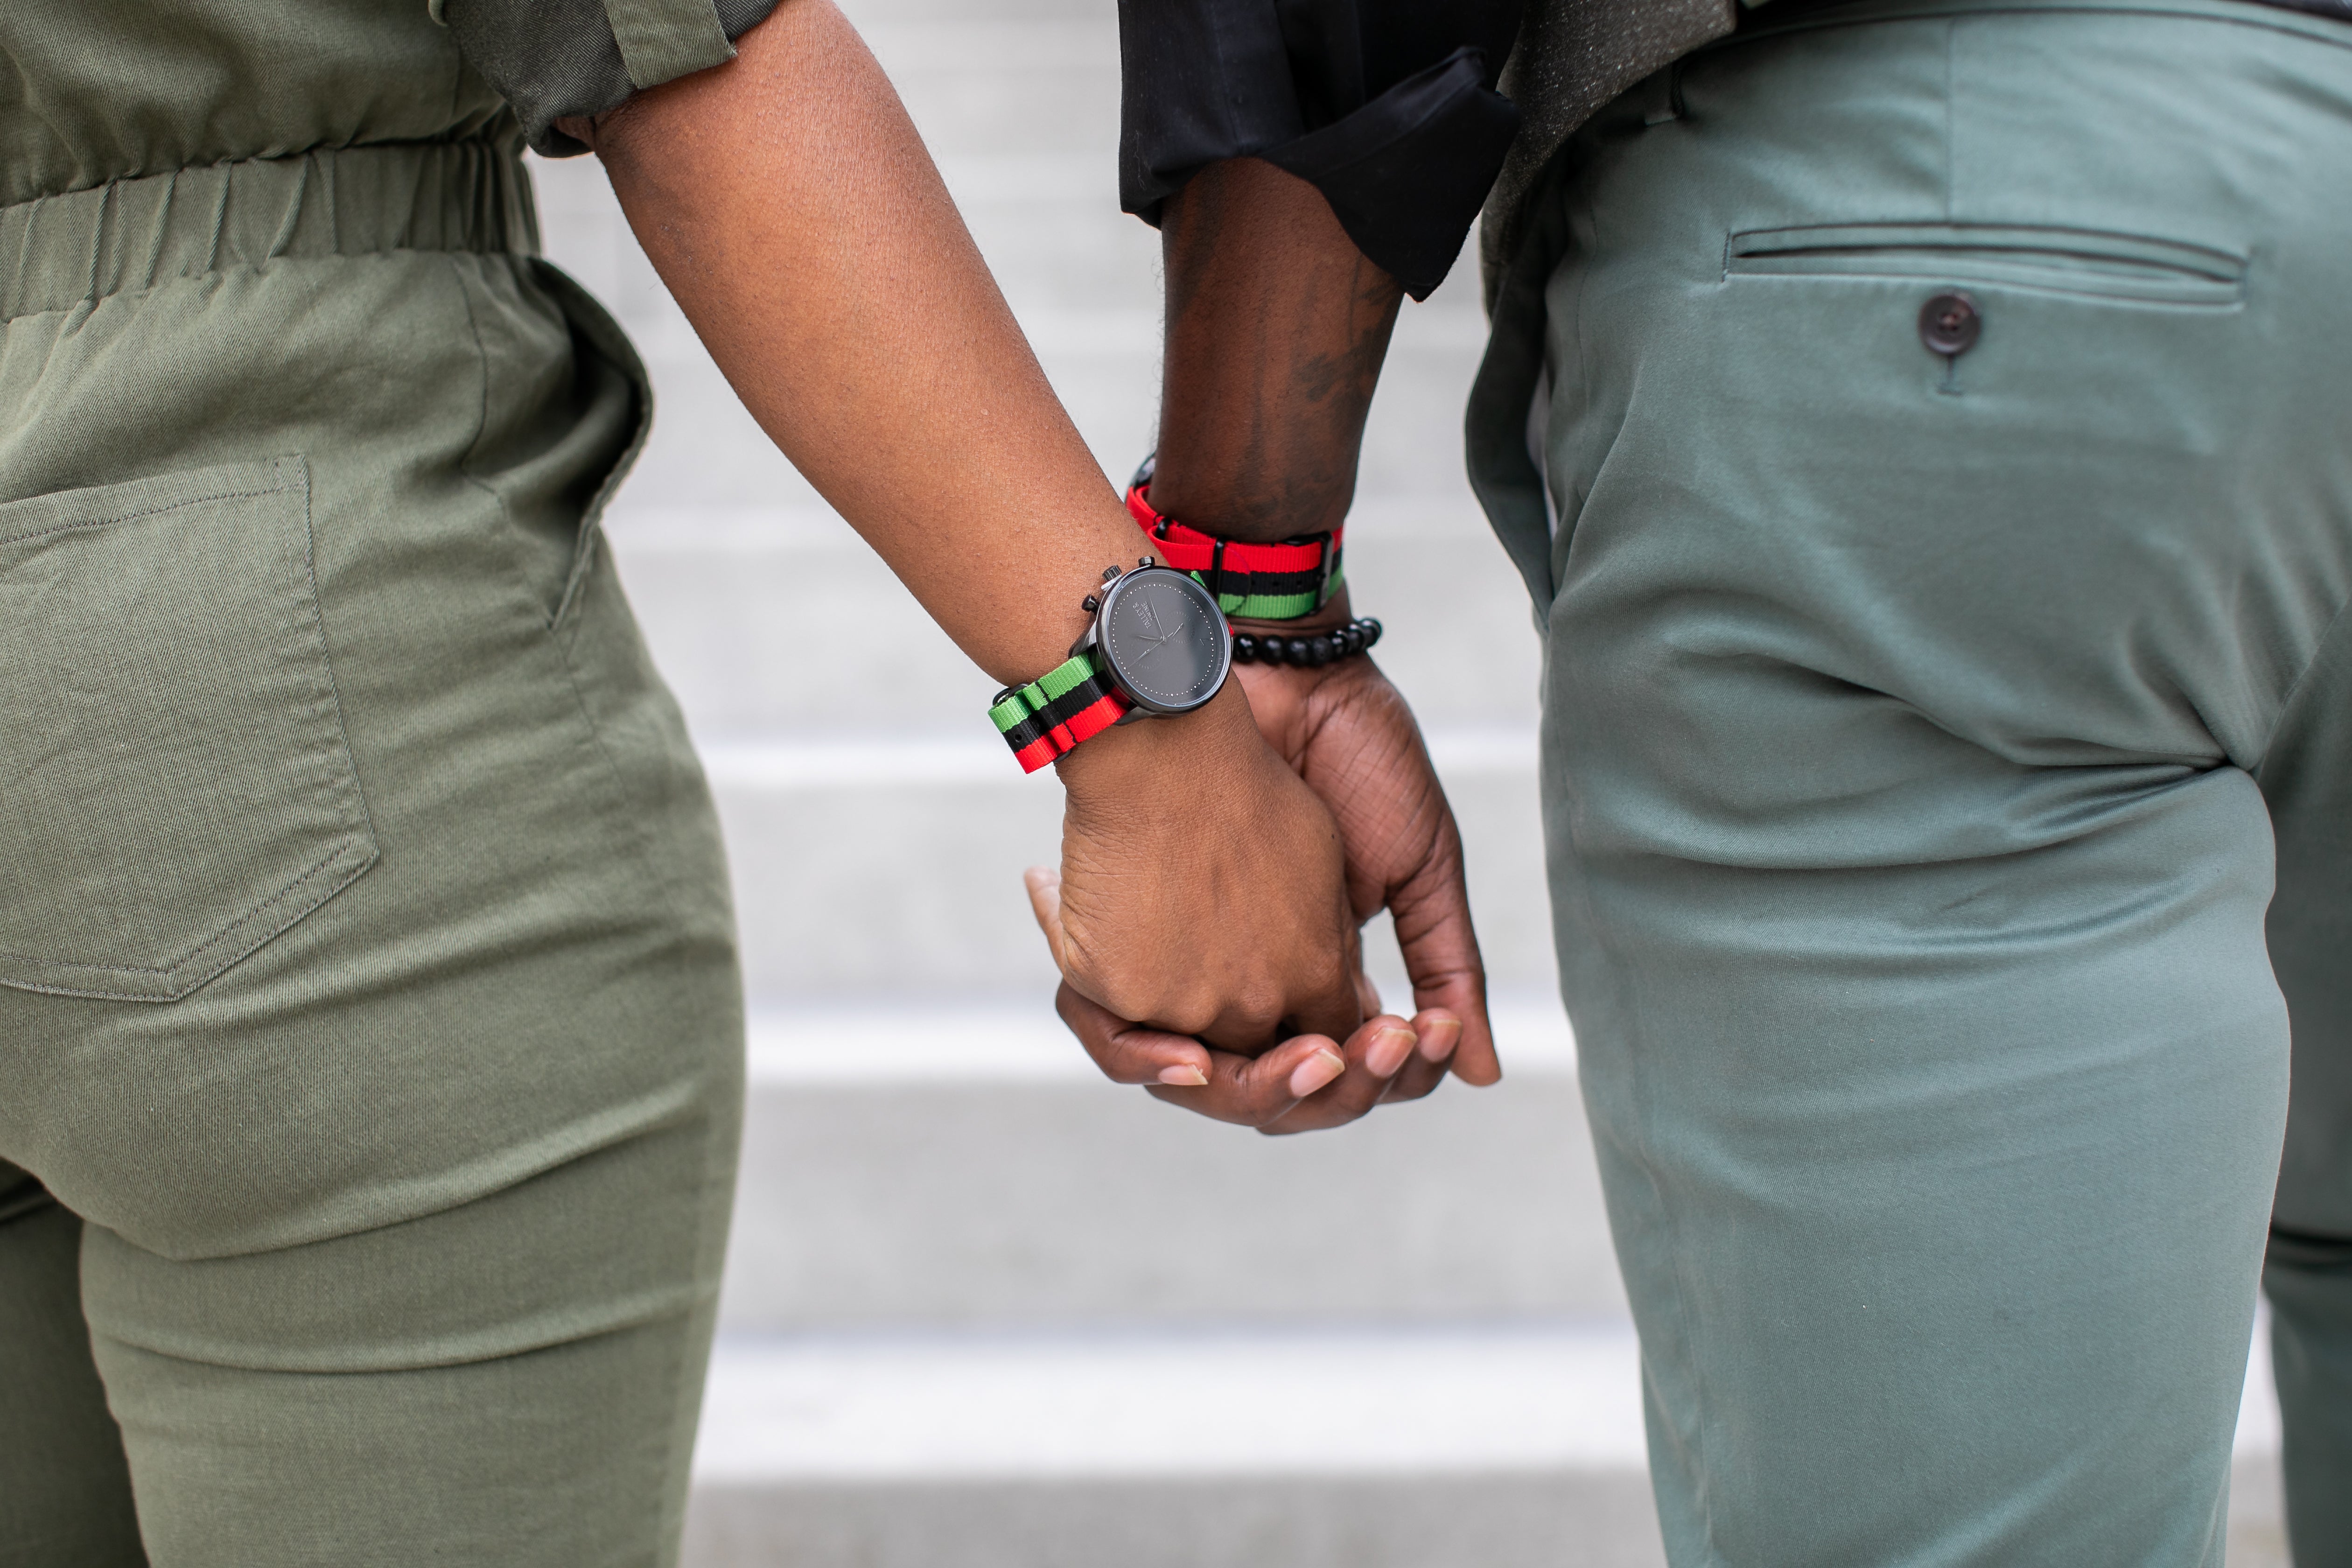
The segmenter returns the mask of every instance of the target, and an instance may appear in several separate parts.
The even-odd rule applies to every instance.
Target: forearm
[[[1027,681],[1060,662],[1086,622],[1078,602],[1108,563],[1131,564],[1141,542],[1041,372],[887,79],[831,0],[790,0],[740,39],[734,62],[643,92],[586,132],[642,245],[749,410],[813,485],[878,552],[956,642],[998,681]]]
[[[1362,256],[1314,186],[1260,161],[1242,159],[1210,165],[1166,202],[1161,217],[1167,309],[1162,409],[1151,500],[1162,513],[1228,538],[1265,542],[1336,528],[1351,503],[1364,426],[1402,296],[1398,282]],[[1332,605],[1323,619],[1344,616],[1344,605]]]

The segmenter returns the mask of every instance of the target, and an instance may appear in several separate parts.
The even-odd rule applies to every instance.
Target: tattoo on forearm
[[[1350,500],[1364,425],[1401,298],[1397,283],[1357,251],[1313,188],[1285,175],[1228,163],[1202,173],[1171,205],[1164,248],[1169,312],[1158,491],[1171,511],[1230,536],[1274,538],[1334,526]]]

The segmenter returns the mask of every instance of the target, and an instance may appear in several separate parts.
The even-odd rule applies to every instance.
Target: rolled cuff
[[[734,56],[733,42],[772,12],[778,0],[442,0],[440,13],[467,59],[513,107],[529,145],[545,156],[568,156],[587,149],[553,127],[557,119],[608,113],[637,91],[724,62]]]
[[[1466,46],[1332,124],[1256,155],[1316,185],[1360,251],[1393,277],[1418,301],[1442,283],[1458,255],[1520,125],[1518,110],[1486,85],[1483,52]]]
[[[1448,273],[1519,128],[1517,108],[1486,85],[1489,76],[1484,51],[1466,45],[1327,126],[1283,140],[1238,137],[1211,153],[1197,135],[1171,142],[1184,148],[1182,166],[1161,167],[1147,158],[1122,159],[1122,208],[1156,225],[1163,202],[1209,163],[1233,157],[1256,156],[1316,185],[1363,255],[1394,277],[1414,300],[1425,299]]]

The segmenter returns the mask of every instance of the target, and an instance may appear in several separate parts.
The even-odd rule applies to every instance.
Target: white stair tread
[[[1097,1070],[1052,1010],[1049,997],[1028,1000],[991,998],[940,1005],[827,1005],[755,1007],[749,1024],[749,1071],[753,1083],[766,1086],[922,1081],[937,1083],[1023,1080],[1097,1081]],[[1529,1075],[1571,1073],[1575,1063],[1573,1038],[1560,1002],[1550,993],[1513,991],[1489,997],[1490,1016],[1507,1073]],[[1391,1006],[1405,1006],[1406,997],[1384,997]]]
[[[777,789],[978,783],[991,784],[1020,782],[1001,741],[976,725],[965,734],[878,734],[865,736],[697,736],[696,745],[709,780],[718,787]],[[1465,725],[1431,728],[1423,736],[1434,764],[1448,778],[1473,773],[1533,773],[1538,764],[1538,740],[1533,729],[1515,726]]]
[[[864,552],[867,549],[848,524],[828,508],[817,503],[671,504],[657,494],[638,495],[625,486],[616,497],[604,526],[621,557],[625,576],[632,559],[673,554],[720,557],[784,555],[815,547]],[[1476,551],[1499,551],[1465,481],[1451,489],[1425,493],[1360,496],[1349,515],[1352,570],[1367,546],[1377,553],[1383,540],[1441,537]],[[1496,570],[1507,574],[1511,570],[1497,553]]]
[[[714,1353],[694,1470],[701,1482],[947,1480],[1165,1477],[1485,1474],[1640,1468],[1645,1462],[1637,1346],[1629,1323],[1605,1321],[1563,1326],[1483,1326],[1349,1331],[1110,1335],[722,1336]],[[2263,1336],[2255,1340],[2235,1446],[2240,1456],[2275,1454],[2279,1429]]]
[[[1460,1472],[1639,1468],[1644,1463],[1638,1365],[1630,1325],[1607,1322],[1577,1328],[1358,1332],[1057,1337],[995,1336],[721,1340],[713,1361],[696,1465],[698,1480],[738,1482],[761,1477],[871,1479]]]

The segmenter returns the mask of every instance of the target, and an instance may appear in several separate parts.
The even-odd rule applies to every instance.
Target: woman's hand
[[[1255,1055],[1287,1035],[1350,1038],[1364,1015],[1357,931],[1345,879],[1340,835],[1326,807],[1264,740],[1239,689],[1231,685],[1201,710],[1178,718],[1155,718],[1115,728],[1080,745],[1056,764],[1067,791],[1061,873],[1032,872],[1030,890],[1039,921],[1070,990],[1113,1015],[1205,1041],[1227,1053]]]
[[[1207,1116],[1278,1135],[1332,1127],[1358,1119],[1386,1099],[1398,1098],[1394,1087],[1407,1068],[1430,1068],[1425,1083],[1433,1088],[1460,1035],[1459,1022],[1443,1011],[1425,1012],[1411,1021],[1385,1014],[1369,1019],[1341,1045],[1322,1035],[1294,1037],[1255,1058],[1212,1050],[1195,1038],[1129,1023],[1063,985],[1056,998],[1056,1010],[1107,1077],[1118,1083],[1146,1086],[1152,1096]]]

